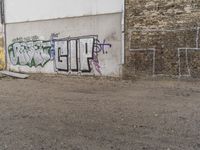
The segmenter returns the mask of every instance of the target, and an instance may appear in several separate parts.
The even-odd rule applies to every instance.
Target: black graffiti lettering
[[[21,37],[13,40],[14,42],[13,44],[9,45],[8,49],[10,60],[13,65],[19,65],[33,67],[43,66],[47,63],[54,60],[55,64],[55,68],[59,71],[72,72],[90,72],[94,69],[101,74],[101,66],[98,57],[99,53],[105,54],[107,49],[113,46],[105,41],[105,40],[101,43],[97,35],[94,35],[78,37],[58,39],[57,35],[52,34],[49,41],[39,40],[39,36],[34,36],[30,37],[22,38]]]

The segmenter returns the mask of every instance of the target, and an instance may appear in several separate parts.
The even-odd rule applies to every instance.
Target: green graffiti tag
[[[10,61],[13,65],[17,65],[33,67],[37,67],[39,66],[44,67],[46,63],[50,61],[51,57],[51,42],[49,41],[45,41],[37,40],[39,41],[35,41],[17,42],[10,45],[9,44],[8,50]]]

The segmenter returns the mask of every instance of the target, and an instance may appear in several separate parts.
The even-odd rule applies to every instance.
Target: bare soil
[[[0,150],[200,150],[200,81],[157,80],[124,81],[116,79],[112,79],[85,77],[52,76],[48,75],[33,75],[28,79],[24,80],[8,78],[1,78],[0,83]]]

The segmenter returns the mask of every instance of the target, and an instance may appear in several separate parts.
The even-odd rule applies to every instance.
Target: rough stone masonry
[[[126,0],[125,4],[126,8],[125,25],[126,23],[126,39],[125,37],[126,45],[126,60],[124,68],[124,76],[129,77],[135,76],[154,75],[162,75],[185,76],[200,77],[200,0]]]

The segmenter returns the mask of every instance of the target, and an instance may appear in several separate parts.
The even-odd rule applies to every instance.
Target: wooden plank
[[[13,77],[23,79],[25,79],[29,77],[30,76],[26,74],[16,73],[8,71],[0,71],[1,74]]]

